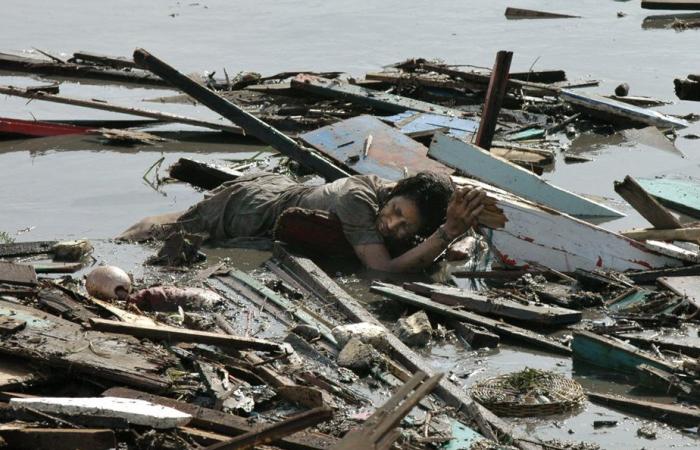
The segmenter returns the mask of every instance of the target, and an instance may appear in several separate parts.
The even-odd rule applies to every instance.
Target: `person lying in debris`
[[[391,272],[405,272],[426,268],[444,251],[448,244],[471,228],[484,207],[485,192],[475,189],[456,189],[447,175],[429,172],[422,172],[394,183],[372,175],[355,175],[318,186],[308,186],[300,184],[283,175],[267,173],[247,175],[226,183],[205,195],[205,199],[184,212],[147,217],[117,237],[122,240],[139,241],[164,237],[164,230],[172,230],[172,225],[190,233],[204,234],[213,241],[242,237],[262,237],[271,236],[276,220],[287,208],[294,207],[326,211],[337,216],[343,228],[343,233],[362,263],[368,268]],[[417,244],[393,258],[388,249],[407,243]]]

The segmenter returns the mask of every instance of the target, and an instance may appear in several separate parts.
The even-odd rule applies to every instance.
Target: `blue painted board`
[[[451,426],[452,438],[441,447],[442,450],[469,450],[478,441],[486,439],[482,435],[456,420],[452,420]]]
[[[364,174],[374,174],[389,180],[398,180],[404,177],[405,171],[409,176],[424,170],[450,174],[454,171],[443,164],[426,157],[428,150],[425,146],[405,135],[395,128],[384,123],[374,116],[362,115],[314,130],[300,136],[303,142],[315,148],[335,161],[357,173]],[[372,143],[366,157],[363,156],[366,139],[372,134]]]
[[[611,208],[550,184],[535,174],[504,159],[497,157],[478,147],[455,138],[438,133],[434,137],[428,154],[439,161],[464,173],[469,176],[489,183],[527,199],[550,207],[562,212],[579,217],[620,217],[624,215]]]
[[[620,117],[630,121],[655,126],[662,128],[685,128],[689,125],[686,121],[649,109],[639,107],[596,95],[579,93],[568,90],[560,90],[560,96],[564,101],[595,114],[595,113]]]
[[[479,125],[479,121],[475,120],[411,111],[407,111],[393,116],[380,117],[381,120],[391,124],[405,134],[412,137],[417,137],[434,134],[436,132],[441,131],[446,134],[461,138],[465,138],[477,131]]]
[[[692,179],[685,180],[657,178],[649,179],[640,178],[636,180],[647,192],[666,206],[693,217],[700,218],[700,181],[696,181]]]

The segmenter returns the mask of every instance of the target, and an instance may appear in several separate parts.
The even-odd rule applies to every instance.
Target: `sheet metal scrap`
[[[396,428],[401,421],[421,399],[431,392],[444,375],[440,373],[426,379],[427,375],[420,371],[399,388],[393,396],[371,416],[367,420],[361,428],[348,432],[341,442],[334,446],[332,450],[371,449],[389,449],[401,434]]]

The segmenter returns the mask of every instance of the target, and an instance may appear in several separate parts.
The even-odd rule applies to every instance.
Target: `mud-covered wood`
[[[53,247],[58,241],[34,241],[30,242],[19,242],[0,244],[0,257],[9,257],[28,256],[37,254],[50,253]]]
[[[206,408],[189,403],[125,388],[113,388],[106,391],[101,395],[106,396],[141,399],[157,404],[173,408],[191,415],[192,419],[189,426],[211,431],[231,436],[239,435],[260,428],[260,426],[253,427],[246,418]],[[278,447],[293,450],[322,450],[330,448],[337,442],[336,438],[318,433],[300,432],[282,438],[273,444]]]
[[[38,284],[36,273],[34,269],[31,265],[0,261],[0,283],[6,283],[27,286],[34,286]]]
[[[623,396],[594,393],[587,393],[589,400],[595,403],[604,405],[635,415],[659,421],[680,427],[697,427],[700,423],[700,410],[696,408],[690,408],[681,406],[628,398]]]
[[[170,380],[163,375],[165,369],[174,364],[174,359],[163,355],[157,347],[127,336],[88,330],[79,325],[49,314],[45,312],[6,301],[0,300],[0,316],[9,316],[26,322],[26,326],[21,330],[0,338],[0,353],[11,355],[30,360],[38,364],[50,367],[54,370],[70,372],[152,391],[162,391],[170,387]]]
[[[9,425],[2,425],[0,429],[0,436],[5,442],[8,447],[14,450],[74,450],[79,449],[102,450],[108,450],[116,448],[116,441],[114,431],[110,429],[93,429],[89,428],[75,429],[40,428],[25,428]]]

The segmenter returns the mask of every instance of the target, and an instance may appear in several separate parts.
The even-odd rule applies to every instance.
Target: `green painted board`
[[[458,421],[454,420],[451,424],[452,439],[451,439],[440,448],[443,450],[469,450],[478,441],[485,439],[484,437],[475,431]]]
[[[607,309],[612,312],[618,312],[623,311],[632,306],[636,304],[641,304],[645,302],[648,295],[653,292],[648,290],[642,289],[638,289],[621,299],[614,303],[607,306]]]
[[[637,365],[646,364],[673,373],[677,369],[673,365],[641,350],[634,346],[626,343],[585,331],[576,331],[573,335],[573,340],[571,344],[574,361],[579,360],[609,370],[617,370],[628,373],[635,374]]]
[[[700,218],[700,180],[689,179],[683,180],[658,178],[648,179],[640,178],[636,180],[646,191],[664,205],[683,213],[696,218]]]

